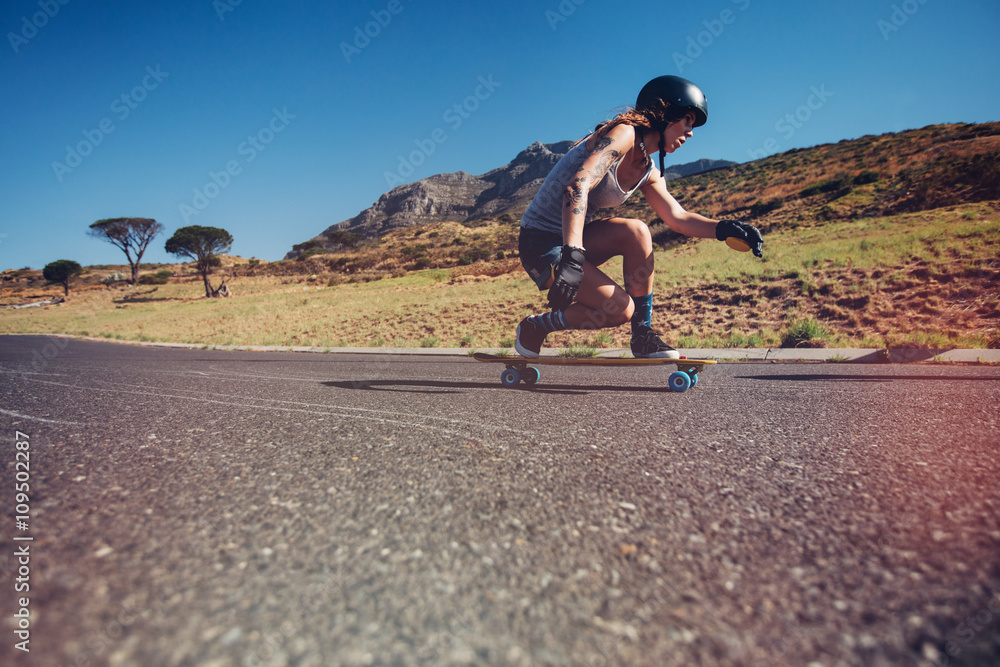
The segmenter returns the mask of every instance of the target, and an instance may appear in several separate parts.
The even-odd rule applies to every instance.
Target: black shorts
[[[522,265],[539,289],[544,291],[546,282],[553,276],[554,268],[561,260],[563,244],[562,235],[544,231],[522,227],[519,236],[519,252]]]

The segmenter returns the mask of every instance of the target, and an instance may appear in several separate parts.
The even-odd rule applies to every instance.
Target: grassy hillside
[[[788,344],[846,347],[916,346],[945,348],[998,346],[1000,333],[1000,123],[942,126],[789,152],[722,171],[672,182],[671,190],[686,207],[714,216],[748,219],[765,231],[765,260],[734,252],[716,241],[679,238],[658,221],[639,196],[614,213],[650,220],[658,248],[654,324],[675,346],[758,346]],[[209,300],[188,266],[150,267],[148,274],[166,270],[183,275],[163,285],[108,289],[99,282],[114,267],[96,267],[63,305],[0,312],[0,332],[61,332],[121,339],[204,343],[335,346],[509,346],[518,320],[544,308],[544,299],[523,274],[516,256],[516,218],[465,223],[442,223],[398,230],[370,244],[345,236],[342,250],[290,262],[255,263],[230,257],[225,264],[235,298]],[[60,293],[31,272],[4,272],[0,303],[24,302]],[[579,343],[616,347],[627,346],[627,327],[596,333],[565,333],[549,340],[553,347]]]

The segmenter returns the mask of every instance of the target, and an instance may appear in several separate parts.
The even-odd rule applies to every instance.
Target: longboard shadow
[[[367,379],[363,380],[334,381],[322,382],[322,386],[355,391],[396,391],[435,394],[456,394],[463,390],[484,389],[511,391],[494,382],[469,382],[410,379],[406,380],[390,379]],[[580,396],[596,392],[642,392],[659,393],[670,392],[669,387],[651,386],[642,387],[626,386],[589,386],[582,388],[577,385],[557,385],[549,384],[532,386],[521,383],[515,390],[543,394]]]

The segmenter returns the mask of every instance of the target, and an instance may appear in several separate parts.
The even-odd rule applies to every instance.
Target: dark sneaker
[[[662,341],[658,335],[649,327],[640,325],[633,330],[631,341],[631,350],[634,357],[639,358],[649,358],[676,359],[680,356],[677,351]]]
[[[536,323],[533,318],[528,317],[522,320],[517,329],[515,348],[519,355],[528,358],[539,358],[541,348],[547,333],[542,326]]]

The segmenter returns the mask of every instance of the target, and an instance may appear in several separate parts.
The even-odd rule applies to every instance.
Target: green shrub
[[[400,252],[404,257],[413,258],[425,254],[429,251],[430,247],[428,244],[416,244],[418,245],[409,246],[402,248]]]
[[[488,225],[492,222],[488,219],[477,219],[475,220],[468,220],[461,223],[464,228],[473,229],[483,227]]]
[[[590,347],[597,348],[606,348],[611,347],[614,341],[610,333],[604,331],[600,331],[595,336],[593,340],[590,344]]]
[[[466,266],[481,260],[485,260],[490,257],[490,253],[486,250],[482,248],[471,248],[460,255],[458,259],[458,264],[461,266]]]
[[[870,170],[864,170],[853,179],[853,184],[858,186],[877,182],[881,178],[881,174],[879,172]]]
[[[559,356],[566,358],[592,358],[597,356],[597,350],[589,346],[581,344],[575,344],[559,351]]]
[[[148,274],[140,277],[138,283],[144,285],[162,285],[167,284],[169,279],[173,275],[171,271],[165,269],[159,271],[152,275]]]
[[[799,196],[803,198],[819,194],[836,192],[850,189],[850,181],[846,178],[836,178],[821,181],[806,188],[800,191]]]
[[[329,254],[329,252],[326,248],[320,247],[313,247],[306,250],[299,255],[298,260],[304,260],[308,258],[320,255]]]
[[[786,333],[781,336],[781,348],[790,348],[805,347],[809,348],[824,347],[830,335],[829,331],[818,321],[810,319],[805,319],[794,322]]]
[[[760,217],[777,209],[780,208],[783,203],[782,198],[775,198],[765,202],[759,199],[750,207],[750,217],[755,218]]]
[[[335,231],[324,234],[329,243],[339,245],[348,248],[355,248],[363,238],[361,234],[344,231]]]

